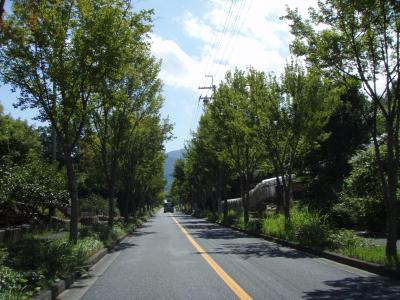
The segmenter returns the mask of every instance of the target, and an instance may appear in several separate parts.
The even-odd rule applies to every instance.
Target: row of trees
[[[109,225],[113,226],[115,201],[116,197],[126,219],[133,210],[159,199],[163,187],[162,168],[164,157],[163,142],[170,137],[171,127],[167,120],[160,120],[160,110],[163,100],[161,96],[161,81],[157,78],[161,64],[151,55],[148,37],[152,24],[152,11],[134,12],[129,1],[121,0],[106,1],[102,0],[79,1],[33,1],[19,0],[13,2],[13,13],[4,20],[0,43],[0,73],[2,81],[9,84],[20,93],[17,105],[22,108],[34,108],[39,112],[38,119],[50,124],[51,145],[57,143],[60,158],[66,170],[71,209],[70,239],[76,241],[78,236],[79,200],[78,175],[83,171],[89,174],[87,181],[93,185],[87,189],[97,190],[109,200]]]
[[[357,144],[368,141],[368,136],[372,138],[376,164],[378,182],[369,183],[379,186],[385,206],[387,240],[386,253],[389,260],[397,263],[397,253],[398,203],[397,194],[399,159],[400,97],[400,54],[399,49],[400,25],[399,1],[353,1],[327,0],[319,2],[319,9],[310,9],[310,19],[304,21],[297,11],[289,9],[283,18],[291,23],[291,31],[295,38],[291,46],[291,52],[296,57],[301,57],[306,65],[306,69],[294,62],[289,63],[280,78],[250,69],[246,73],[239,71],[227,74],[202,118],[198,129],[188,147],[185,161],[178,164],[175,171],[175,182],[172,187],[172,196],[181,199],[192,199],[195,190],[208,186],[208,191],[224,189],[227,184],[217,178],[238,178],[243,203],[244,221],[248,222],[248,191],[253,175],[265,165],[268,174],[281,178],[284,189],[282,206],[288,224],[290,220],[289,208],[292,173],[304,173],[310,177],[321,178],[325,168],[335,160],[321,154],[317,147],[336,149],[328,140],[331,133],[337,138],[338,134],[334,131],[335,119],[343,108],[337,108],[337,103],[344,103],[347,98],[362,99],[352,103],[357,110],[351,112],[364,126],[354,126],[349,118],[347,124],[352,133],[363,133],[360,137],[353,135],[343,151],[347,151],[346,155],[332,153],[336,156],[349,159]],[[349,171],[338,170],[336,180],[342,176],[347,175]],[[359,86],[363,88],[364,96],[358,92]],[[207,157],[207,161],[200,159],[201,154]],[[205,170],[203,175],[198,174],[198,170]],[[228,172],[230,176],[224,176],[223,172]],[[349,168],[348,162],[342,166]],[[336,195],[341,189],[337,186]]]
[[[212,101],[201,118],[199,127],[187,149],[185,162],[179,162],[175,170],[175,181],[172,186],[172,192],[180,199],[189,199],[191,194],[196,194],[196,188],[209,192],[216,191],[218,197],[214,197],[214,202],[223,196],[221,192],[233,179],[238,179],[240,194],[243,201],[244,223],[249,221],[249,192],[255,180],[254,175],[261,172],[275,176],[283,187],[282,208],[288,224],[290,220],[290,209],[292,178],[295,168],[310,150],[315,148],[317,143],[327,137],[324,128],[330,114],[336,107],[338,91],[328,80],[321,80],[320,74],[315,70],[306,71],[302,66],[292,61],[286,68],[280,79],[273,75],[251,69],[246,72],[235,70],[234,73],[228,72],[225,79],[218,88]],[[182,179],[191,185],[182,189]],[[225,213],[227,215],[227,206],[225,202]]]

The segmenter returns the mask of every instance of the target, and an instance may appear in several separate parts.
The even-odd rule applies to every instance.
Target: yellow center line
[[[217,274],[226,284],[236,295],[239,299],[244,300],[244,299],[249,300],[253,298],[245,292],[235,281],[235,280],[230,277],[206,252],[194,239],[178,221],[173,215],[172,218],[177,225],[183,233],[199,253],[213,269]]]

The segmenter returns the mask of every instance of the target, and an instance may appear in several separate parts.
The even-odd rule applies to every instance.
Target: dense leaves
[[[50,127],[41,129],[44,145],[43,153],[54,161],[55,166],[45,166],[38,160],[29,159],[29,163],[4,171],[7,184],[6,199],[17,198],[24,201],[29,193],[31,205],[45,207],[50,204],[65,202],[64,184],[58,175],[57,166],[65,166],[71,213],[70,238],[76,242],[78,237],[79,205],[78,196],[99,195],[98,199],[108,198],[109,227],[113,227],[116,201],[126,220],[140,209],[152,206],[161,201],[163,186],[162,167],[164,155],[163,142],[169,138],[172,127],[167,120],[161,120],[159,115],[163,100],[161,93],[161,82],[158,78],[160,63],[152,56],[148,39],[152,24],[152,11],[146,10],[135,12],[129,2],[121,0],[105,1],[101,0],[81,1],[43,1],[35,2],[21,0],[13,2],[13,13],[6,18],[0,37],[0,74],[2,81],[9,84],[20,92],[17,105],[22,108],[29,107],[35,108],[39,111],[38,119],[48,123]],[[21,145],[15,145],[12,159],[16,160],[27,154],[25,149],[32,139],[27,138]],[[13,143],[15,134],[8,134],[8,141],[0,136],[0,150]],[[3,127],[11,133],[18,130],[16,122],[14,128]],[[33,178],[35,171],[41,174]]]

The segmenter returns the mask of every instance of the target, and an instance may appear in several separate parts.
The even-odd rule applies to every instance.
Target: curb
[[[258,237],[272,242],[304,252],[317,256],[321,257],[343,264],[382,276],[396,279],[400,279],[400,272],[393,270],[388,268],[383,265],[369,262],[347,256],[324,250],[315,249],[301,245],[285,240],[262,234],[258,235]]]
[[[49,287],[30,299],[31,300],[56,300],[57,296],[67,289],[71,286],[73,282],[80,278],[82,274],[78,271],[66,275],[56,282],[49,285]],[[113,251],[117,245],[123,241],[123,240],[131,235],[131,233],[129,233],[119,238],[106,247],[100,250],[89,258],[83,266],[84,270],[88,270],[92,267],[101,259],[108,253]],[[138,226],[135,230],[141,227],[142,226]]]
[[[253,233],[247,231],[233,226],[229,226],[218,223],[214,223],[226,228],[241,232],[250,236],[256,237],[273,242],[277,244],[291,248],[310,254],[321,257],[343,264],[382,276],[400,280],[400,271],[390,269],[385,266],[380,264],[372,263],[361,260],[343,255],[328,251],[322,250],[317,249],[305,246],[289,241],[263,234],[259,234]],[[204,220],[209,221],[205,219]]]
[[[53,283],[45,290],[44,290],[37,295],[31,298],[31,300],[55,300],[62,292],[70,287],[74,281],[81,277],[81,272],[77,271],[76,272],[64,275],[61,279]],[[84,269],[87,270],[91,268],[94,265],[109,252],[105,247],[89,258],[84,266]]]

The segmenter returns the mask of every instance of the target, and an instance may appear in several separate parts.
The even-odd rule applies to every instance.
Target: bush
[[[383,195],[378,174],[378,167],[375,158],[373,147],[367,149],[358,151],[356,155],[351,158],[350,163],[352,167],[351,173],[344,181],[343,190],[339,198],[339,202],[333,207],[331,219],[335,222],[337,226],[354,227],[362,230],[367,229],[376,232],[381,232],[385,224],[385,212],[383,200]],[[384,149],[382,149],[384,155]]]
[[[102,195],[94,194],[92,193],[85,197],[80,198],[80,207],[81,211],[88,212],[92,212],[97,214],[101,214],[102,213],[107,215],[108,213],[108,200],[101,196]]]
[[[265,234],[277,237],[283,239],[287,239],[289,240],[293,238],[290,236],[290,232],[285,231],[285,220],[283,215],[281,214],[273,214],[275,215],[270,215],[265,218],[262,223],[262,232]]]
[[[256,234],[257,234],[261,233],[261,227],[262,225],[260,219],[250,219],[246,227],[246,230],[251,233]]]
[[[110,233],[110,238],[113,240],[115,240],[125,235],[126,233],[126,232],[122,227],[118,225],[114,225],[111,229],[109,235]]]
[[[27,280],[24,275],[4,265],[0,265],[0,299],[10,298],[15,297],[15,299],[19,299],[23,298],[24,291],[27,287]]]
[[[364,238],[362,238],[356,235],[353,231],[349,230],[339,230],[336,232],[331,232],[328,239],[329,243],[329,248],[334,249],[344,249],[360,247],[368,247],[373,246],[372,242],[371,242]]]
[[[300,209],[294,206],[291,211],[291,221],[289,225],[289,228],[285,229],[285,219],[282,214],[272,215],[265,218],[262,224],[262,232],[282,239],[291,240],[307,246],[322,248],[327,244],[328,234],[328,227],[326,223],[325,218],[318,213],[309,211],[307,208]]]
[[[239,214],[238,212],[233,210],[229,210],[227,216],[224,218],[222,214],[222,218],[221,223],[226,226],[230,226],[235,224],[236,222],[237,224],[237,219],[239,219]]]

